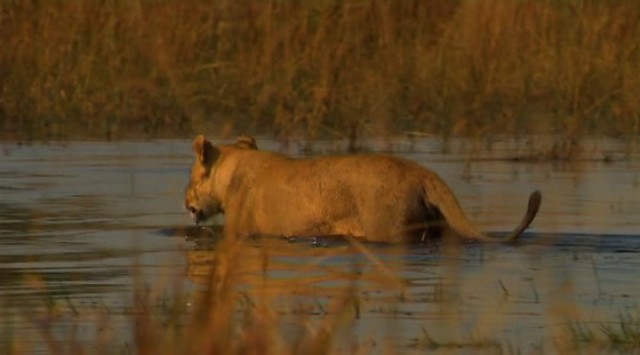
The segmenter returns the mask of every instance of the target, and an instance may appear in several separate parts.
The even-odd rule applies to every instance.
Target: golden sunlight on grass
[[[570,150],[582,135],[595,133],[637,138],[640,127],[640,4],[636,1],[526,1],[512,0],[462,1],[437,0],[391,1],[329,0],[311,1],[141,1],[75,1],[17,1],[0,3],[0,25],[4,49],[0,55],[0,124],[5,138],[113,138],[190,135],[192,131],[225,133],[242,128],[242,132],[268,132],[280,138],[328,136],[356,141],[363,135],[382,136],[410,130],[474,136],[497,134],[554,133],[564,136],[564,150]]]

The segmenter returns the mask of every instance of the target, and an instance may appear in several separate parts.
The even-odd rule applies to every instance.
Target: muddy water
[[[378,263],[342,242],[329,240],[296,240],[254,245],[253,252],[270,251],[269,267],[254,271],[277,282],[295,279],[303,286],[296,297],[313,300],[303,310],[320,319],[327,310],[323,305],[345,284],[353,281],[343,275],[357,268],[359,275],[358,317],[353,326],[359,346],[382,350],[389,346],[404,351],[423,351],[432,339],[445,351],[449,345],[496,351],[502,349],[545,350],[566,338],[566,324],[571,321],[587,325],[615,324],[621,315],[640,314],[640,154],[629,153],[629,147],[610,141],[588,142],[586,158],[574,163],[518,162],[508,159],[539,148],[537,141],[499,141],[489,142],[422,140],[418,142],[396,141],[382,145],[368,144],[375,150],[384,148],[433,168],[453,187],[469,217],[483,230],[498,234],[508,232],[522,216],[529,191],[540,188],[544,197],[540,213],[520,246],[468,246],[452,251],[438,248],[369,246]],[[94,143],[79,142],[62,145],[0,145],[0,307],[2,342],[18,342],[32,350],[52,349],[42,329],[52,329],[54,339],[79,339],[93,345],[103,340],[121,350],[131,346],[132,291],[140,284],[148,285],[160,300],[174,292],[177,279],[185,292],[198,293],[216,242],[198,236],[182,208],[183,190],[191,160],[190,141],[169,140],[149,142]],[[104,313],[110,314],[108,330],[99,320]],[[278,149],[276,142],[259,141],[264,148]],[[317,144],[317,151],[333,150],[332,144]],[[310,260],[314,260],[315,269],[309,269]]]

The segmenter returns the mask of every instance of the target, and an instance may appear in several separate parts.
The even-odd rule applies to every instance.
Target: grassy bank
[[[638,137],[640,126],[640,3],[631,0],[533,1],[511,0],[466,1],[436,0],[333,0],[295,1],[283,0],[204,1],[86,0],[49,1],[26,0],[0,2],[0,27],[3,49],[0,53],[0,125],[3,139],[122,138],[168,136],[189,136],[194,132],[228,133],[257,132],[283,138],[324,136],[354,139],[362,135],[381,136],[412,130],[446,135],[488,136],[492,134],[556,133],[570,142],[586,134]]]

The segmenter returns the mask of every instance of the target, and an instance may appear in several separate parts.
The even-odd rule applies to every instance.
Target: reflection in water
[[[384,339],[393,333],[390,343],[425,349],[425,329],[430,336],[444,342],[478,350],[496,351],[496,344],[510,342],[525,350],[532,350],[558,337],[559,326],[575,321],[600,324],[627,312],[637,312],[637,300],[640,290],[631,280],[640,266],[640,236],[611,235],[603,236],[575,234],[526,234],[524,246],[480,245],[448,245],[444,243],[437,248],[426,249],[422,246],[387,246],[368,244],[366,252],[346,241],[289,240],[277,239],[251,240],[233,257],[241,260],[233,265],[239,286],[251,303],[269,300],[269,307],[293,323],[301,314],[307,317],[332,315],[330,303],[345,296],[345,292],[356,292],[348,297],[354,301],[357,332],[375,339]],[[187,231],[192,247],[186,251],[188,258],[187,277],[194,283],[208,285],[212,282],[212,265],[216,265],[217,245],[221,240],[218,230],[195,228]]]
[[[624,153],[614,144],[604,145],[608,155],[625,159],[597,159],[568,164],[503,160],[523,149],[517,143],[496,141],[487,151],[466,141],[453,141],[446,155],[439,141],[427,140],[413,143],[402,155],[432,167],[453,187],[469,217],[483,230],[499,234],[511,230],[525,209],[527,193],[537,187],[544,193],[543,207],[521,246],[415,246],[355,245],[343,240],[248,240],[235,264],[246,303],[266,295],[274,299],[274,309],[283,315],[305,315],[319,319],[331,312],[331,303],[344,295],[345,289],[357,290],[352,304],[357,317],[353,327],[361,342],[397,344],[403,349],[423,350],[432,338],[444,344],[468,344],[483,340],[490,352],[496,344],[512,344],[526,352],[551,343],[570,318],[596,324],[617,319],[619,314],[637,313],[640,236],[640,158]],[[10,326],[16,334],[23,334],[27,343],[35,341],[40,319],[53,315],[61,337],[81,321],[94,320],[97,314],[110,313],[113,322],[125,324],[109,335],[118,344],[131,343],[130,318],[133,294],[138,282],[149,285],[161,299],[171,293],[176,279],[196,299],[211,281],[211,269],[220,240],[220,227],[180,227],[191,223],[181,204],[191,158],[190,141],[158,141],[113,143],[72,143],[67,146],[27,146],[10,149],[0,162],[0,319],[17,319]],[[96,330],[81,335],[89,342],[103,334]],[[399,152],[408,142],[396,142],[392,145]],[[274,142],[260,143],[268,149],[278,149]],[[455,153],[472,151],[474,160]]]

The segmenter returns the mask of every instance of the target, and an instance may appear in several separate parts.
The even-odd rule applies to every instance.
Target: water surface
[[[358,279],[360,311],[354,326],[360,344],[381,349],[381,338],[401,351],[422,351],[431,337],[444,344],[471,344],[483,339],[489,353],[510,346],[526,351],[549,348],[572,318],[588,324],[615,323],[621,314],[638,314],[640,263],[640,158],[623,145],[612,141],[591,141],[586,146],[598,148],[578,162],[516,161],[509,159],[531,148],[530,143],[511,140],[484,142],[453,140],[446,145],[432,138],[413,142],[401,140],[379,144],[368,142],[372,150],[386,149],[434,169],[452,186],[470,219],[484,231],[500,234],[508,232],[522,218],[529,192],[539,188],[543,194],[542,209],[519,247],[467,245],[455,253],[427,247],[398,248],[374,245],[367,246],[385,269],[343,242],[295,240],[253,245],[248,256],[270,250],[269,268],[261,266],[250,272],[275,281],[297,279],[301,286],[294,298],[311,300],[303,311],[320,319],[327,311],[323,304],[352,281],[349,277],[355,269],[364,277]],[[109,313],[124,326],[110,329],[109,343],[121,349],[131,345],[130,318],[133,290],[140,284],[149,285],[160,298],[171,293],[178,279],[186,293],[198,293],[206,276],[214,243],[206,238],[194,238],[196,232],[182,206],[184,187],[192,157],[190,140],[163,140],[159,141],[106,143],[88,142],[42,145],[0,145],[0,313],[11,335],[41,351],[49,346],[37,334],[51,314],[57,315],[56,335],[65,340],[71,334],[90,343],[104,333],[95,317],[79,315]],[[281,149],[275,141],[258,140],[262,149]],[[316,153],[332,150],[332,144],[318,143]],[[365,276],[392,273],[386,281]],[[393,279],[402,280],[404,287],[389,287]],[[289,154],[303,155],[291,148]]]

